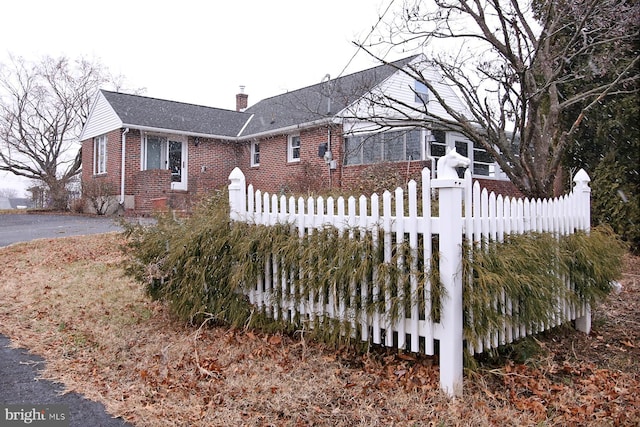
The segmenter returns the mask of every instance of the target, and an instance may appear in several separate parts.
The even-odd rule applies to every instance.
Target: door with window
[[[180,141],[168,140],[168,168],[171,172],[171,189],[187,190],[186,181],[186,146],[187,144]]]
[[[187,145],[186,141],[182,141],[178,138],[168,138],[163,136],[151,135],[147,135],[145,139],[144,153],[144,169],[168,169],[171,173],[171,189],[180,190],[187,190]]]

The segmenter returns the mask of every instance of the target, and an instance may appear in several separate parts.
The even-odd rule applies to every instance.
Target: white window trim
[[[102,175],[107,173],[106,167],[107,165],[107,151],[106,146],[107,138],[106,134],[94,137],[93,158],[93,175]],[[100,155],[102,150],[102,156]]]
[[[420,161],[425,159],[425,145],[419,141],[425,141],[424,137],[425,131],[423,130],[419,131],[418,141],[416,141],[420,148],[420,153],[417,158],[413,158],[409,159],[407,153],[407,144],[408,134],[417,130],[413,128],[398,128],[394,130],[367,134],[347,135],[344,139],[361,137],[365,139],[388,136],[388,132],[401,132],[402,142],[403,159],[399,160],[390,160],[384,157],[385,144],[380,145],[380,153],[381,159],[378,161],[391,162]],[[360,140],[357,150],[348,155],[353,156],[357,155],[358,159],[357,163],[348,163],[349,166],[364,165],[371,165],[377,163],[364,161],[364,141]]]
[[[250,154],[251,158],[250,163],[252,167],[260,165],[260,161],[256,162],[255,161],[255,156],[256,152],[255,148],[258,147],[258,157],[260,153],[260,142],[253,141],[251,144],[251,152]]]
[[[171,182],[171,189],[186,190],[188,187],[188,139],[185,135],[158,133],[152,132],[148,133],[144,132],[141,142],[141,159],[140,163],[141,171],[148,170],[147,160],[147,147],[148,137],[156,137],[163,138],[161,161],[163,163],[159,169],[168,169],[169,142],[172,141],[181,142],[183,150],[182,153],[182,157],[183,165],[181,169],[183,174],[181,182]]]
[[[471,160],[470,169],[474,178],[503,181],[509,181],[508,176],[501,169],[495,159],[492,163],[488,163],[479,161],[476,162],[474,154],[474,143],[460,133],[452,132],[447,132],[447,149],[451,149],[455,147],[455,141],[463,142],[467,144],[467,157]],[[489,175],[479,174],[475,173],[475,165],[478,164],[489,165]]]
[[[292,135],[288,136],[287,149],[287,161],[290,163],[296,162],[300,162],[300,153],[301,143],[300,136],[301,135],[297,134],[296,135]],[[296,159],[294,156],[294,149],[293,144],[294,138],[297,138],[298,142],[298,156]]]
[[[151,137],[156,137],[163,138],[163,145],[161,148],[161,161],[164,162],[159,169],[166,169],[166,164],[168,145],[168,136],[164,134],[148,133],[150,134],[145,134],[142,143],[142,149],[141,170],[148,170],[147,160],[148,138]]]

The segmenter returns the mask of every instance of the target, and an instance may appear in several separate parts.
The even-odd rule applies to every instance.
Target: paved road
[[[95,217],[68,215],[42,214],[0,214],[0,247],[14,243],[43,238],[54,238],[68,236],[103,233],[114,231],[118,231],[122,229],[114,219],[107,217]]]
[[[63,388],[61,384],[39,379],[39,372],[44,366],[43,359],[24,350],[11,348],[9,338],[0,334],[0,426],[16,424],[7,420],[6,405],[12,405],[8,410],[16,411],[20,408],[27,412],[36,405],[64,405],[68,410],[69,419],[65,425],[72,427],[105,427],[130,426],[124,420],[109,415],[101,403],[91,401],[76,393],[62,394]],[[94,234],[122,230],[117,222],[109,218],[99,218],[68,215],[16,214],[1,214],[0,219],[0,247],[19,242],[43,238],[52,238],[76,235]],[[30,426],[47,425],[33,421]]]
[[[82,427],[91,426],[112,427],[129,426],[124,420],[114,417],[107,413],[103,404],[91,401],[76,393],[61,394],[64,390],[61,384],[39,379],[39,372],[44,366],[44,360],[38,356],[29,353],[23,349],[16,349],[9,347],[10,342],[7,337],[0,335],[0,410],[0,426],[9,425],[6,420],[3,405],[11,405],[10,409],[24,408],[25,413],[35,406],[50,405],[64,405],[68,410],[68,427]],[[32,421],[31,426],[44,425]]]

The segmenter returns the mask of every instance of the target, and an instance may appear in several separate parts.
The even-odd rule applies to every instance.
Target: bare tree
[[[18,196],[18,191],[12,188],[0,188],[0,197],[13,198],[17,198]]]
[[[401,49],[424,52],[429,66],[437,69],[441,77],[437,81],[420,66],[410,67],[408,74],[425,85],[445,110],[439,114],[426,102],[419,106],[388,95],[371,96],[370,105],[394,111],[402,120],[394,124],[406,126],[408,121],[424,124],[436,122],[449,129],[459,131],[489,152],[515,185],[525,194],[532,197],[550,196],[553,192],[553,182],[574,134],[591,110],[609,97],[637,90],[638,72],[639,2],[619,0],[535,0],[531,3],[517,0],[448,0],[414,1],[405,0],[402,9],[387,26],[358,46],[384,62],[385,52]],[[466,108],[461,108],[440,90],[444,83],[462,98]]]
[[[67,183],[81,171],[81,155],[77,139],[89,112],[91,98],[102,85],[117,82],[101,64],[82,59],[72,61],[65,57],[56,58],[45,57],[35,64],[18,57],[12,57],[10,65],[0,65],[0,170],[43,182],[48,188],[50,208],[67,209]]]

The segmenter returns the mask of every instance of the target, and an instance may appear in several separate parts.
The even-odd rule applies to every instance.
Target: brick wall
[[[318,128],[300,131],[300,161],[292,162],[287,162],[288,135],[280,135],[260,140],[260,166],[250,167],[251,146],[249,142],[239,150],[239,166],[245,175],[248,184],[253,184],[255,188],[272,193],[278,193],[282,191],[325,191],[331,188],[337,188],[340,184],[340,175],[338,170],[330,170],[323,157],[319,157],[318,152],[320,145],[328,142],[329,138],[328,128],[324,126]],[[333,128],[331,134],[331,143],[334,159],[340,158],[341,137]]]
[[[125,194],[130,195],[134,195],[135,182],[135,178],[140,170],[141,168],[141,133],[139,130],[131,129],[126,135],[125,171]]]
[[[375,178],[382,182],[387,180],[391,181],[391,174],[395,174],[393,185],[397,186],[405,184],[412,179],[419,183],[422,179],[422,168],[430,166],[430,161],[421,161],[388,162],[377,164],[343,166],[342,171],[342,187],[348,191],[353,191],[368,190],[370,186],[368,182],[368,177],[373,174]],[[388,190],[393,191],[395,187]]]
[[[93,138],[82,141],[82,181],[87,182],[92,179],[110,183],[114,189],[114,195],[119,193],[120,186],[121,156],[121,131],[117,129],[107,133],[106,154],[106,174],[94,175],[94,142]]]
[[[234,143],[210,139],[198,138],[189,137],[188,148],[188,192],[193,195],[201,196],[214,189],[220,189],[228,184],[228,177],[234,167],[239,164],[242,150],[238,148],[238,144]]]
[[[324,126],[315,129],[303,130],[299,133],[301,142],[299,162],[287,162],[288,135],[280,135],[260,140],[260,166],[250,167],[250,143],[235,143],[210,139],[188,137],[188,187],[186,191],[172,191],[169,170],[141,171],[141,132],[132,128],[126,135],[125,195],[135,195],[135,210],[141,212],[152,211],[153,199],[166,198],[168,206],[178,209],[189,209],[196,200],[214,189],[219,189],[228,185],[228,177],[234,167],[239,166],[245,174],[248,183],[261,190],[276,194],[284,191],[307,192],[323,192],[331,189],[342,188],[348,191],[358,191],[364,188],[363,177],[371,174],[372,169],[381,165],[364,165],[342,166],[343,141],[340,128],[331,128],[331,146],[333,157],[337,162],[337,168],[333,170],[318,153],[318,147],[328,141],[328,128]],[[82,179],[107,181],[113,185],[115,196],[120,193],[122,129],[117,129],[107,134],[107,173],[97,176],[93,176],[93,139],[82,141],[83,168]],[[411,179],[421,182],[421,170],[429,165],[429,161],[411,161],[384,164],[384,174],[392,171],[399,183],[393,185],[403,185]],[[511,182],[487,179],[478,179],[482,187],[506,196],[522,196]],[[381,180],[384,176],[374,176]]]
[[[171,175],[170,171],[166,169],[154,169],[150,170],[136,171],[133,178],[135,183],[133,190],[135,197],[135,210],[141,212],[148,212],[153,210],[153,199],[165,198],[168,200],[170,191]]]
[[[481,188],[486,188],[489,194],[493,192],[497,195],[501,195],[504,197],[512,197],[520,198],[524,196],[517,188],[514,184],[509,181],[496,180],[492,179],[486,179],[478,178],[473,180],[480,183]]]
[[[421,174],[424,167],[430,167],[430,161],[411,161],[409,162],[397,162],[374,165],[362,165],[344,166],[342,173],[342,187],[348,191],[355,191],[368,190],[369,185],[366,181],[367,176],[372,173],[378,173],[377,180],[381,182],[385,181],[385,175],[395,172],[399,182],[392,184],[396,186],[405,184],[412,179],[419,183],[421,182]],[[491,179],[473,178],[480,183],[481,188],[486,188],[489,193],[493,192],[497,195],[501,195],[511,197],[523,197],[522,193],[509,181]],[[395,188],[386,188],[391,191]]]

